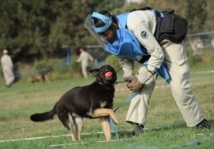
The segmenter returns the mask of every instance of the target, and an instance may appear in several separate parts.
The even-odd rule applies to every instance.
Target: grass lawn
[[[88,149],[102,148],[103,149],[112,149],[116,148],[123,149],[154,149],[177,148],[196,148],[209,149],[214,148],[214,107],[214,72],[206,72],[206,71],[214,68],[212,67],[197,68],[192,68],[191,83],[193,90],[198,97],[201,108],[205,116],[213,127],[209,130],[197,130],[193,128],[187,128],[173,99],[169,88],[163,79],[158,79],[157,84],[152,96],[145,131],[144,133],[137,137],[133,137],[130,135],[131,125],[125,122],[126,113],[128,108],[128,104],[121,107],[116,113],[120,123],[117,127],[120,140],[107,142],[99,142],[105,139],[103,134],[98,120],[91,120],[85,119],[82,133],[81,142],[73,143],[69,135],[69,131],[65,129],[56,116],[54,120],[41,123],[37,123],[31,122],[29,118],[31,114],[50,110],[63,93],[72,87],[85,85],[90,83],[94,80],[93,76],[86,80],[82,79],[57,80],[50,83],[37,83],[33,84],[29,82],[22,81],[18,82],[10,88],[6,88],[1,80],[0,85],[0,149],[38,149],[57,148]],[[116,107],[122,103],[127,97],[131,95],[131,91],[127,90],[125,84],[119,84],[115,86],[117,90],[115,94],[114,105]],[[114,131],[112,134],[113,139],[117,139]],[[53,146],[58,144],[67,144],[59,147]],[[118,80],[121,80],[121,75],[119,74]]]

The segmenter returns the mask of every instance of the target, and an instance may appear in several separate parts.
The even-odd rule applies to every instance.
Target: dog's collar
[[[102,86],[114,86],[116,84],[114,83],[115,84],[108,83],[110,84],[100,83],[102,82],[97,79],[96,82],[97,83],[101,85]]]

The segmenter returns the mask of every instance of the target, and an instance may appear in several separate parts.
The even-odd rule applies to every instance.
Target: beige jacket
[[[84,66],[89,66],[91,61],[93,61],[93,57],[87,52],[83,51],[80,55],[77,61],[77,62],[81,62],[81,65]]]
[[[156,27],[156,19],[151,11],[149,10],[141,11],[143,10],[137,10],[139,11],[134,11],[129,13],[127,19],[127,27],[136,37],[143,47],[144,46],[147,50],[148,54],[152,55],[148,61],[148,67],[147,65],[148,70],[153,72],[160,67],[164,59],[164,55],[161,47],[157,41],[154,36],[154,34]],[[124,77],[128,77],[129,75],[133,75],[133,64],[134,62],[125,58],[121,58],[121,62],[123,69],[124,73]]]

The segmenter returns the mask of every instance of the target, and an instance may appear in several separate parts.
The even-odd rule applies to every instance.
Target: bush
[[[201,62],[202,62],[202,59],[200,55],[195,55],[194,57],[192,48],[188,47],[187,46],[186,50],[189,63],[190,66],[196,65]]]
[[[189,47],[185,48],[187,49],[187,53],[188,59],[190,66],[193,66],[201,64],[214,64],[214,55],[213,48],[211,47],[207,47],[203,49],[203,53],[200,55],[193,55],[193,50]]]
[[[34,70],[38,73],[44,72],[45,70],[45,72],[50,70],[51,68],[50,67],[45,60],[40,60],[42,61],[35,61],[34,63],[34,67],[33,65]]]
[[[116,71],[121,70],[121,66],[119,60],[116,56],[112,55],[111,55],[106,58],[106,62],[113,67],[114,67],[114,68]]]
[[[33,66],[33,70],[35,74],[39,74],[40,75],[45,73],[46,74],[48,73],[49,78],[52,80],[63,79],[77,77],[81,77],[81,68],[80,63],[76,63],[75,61],[69,65],[66,64],[63,59],[50,59],[46,61],[45,60],[37,61],[34,62]]]
[[[52,65],[53,69],[51,73],[51,78],[54,79],[61,79],[72,78],[81,77],[81,64],[76,62],[75,61],[74,59],[73,63],[72,61],[70,65],[66,65],[66,63],[62,61],[64,60],[57,61],[55,60],[54,66],[52,62]]]

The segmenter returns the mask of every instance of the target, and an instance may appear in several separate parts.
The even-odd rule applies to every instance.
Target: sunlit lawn
[[[102,133],[102,130],[98,120],[91,120],[85,119],[82,137],[82,141],[75,144],[71,144],[72,142],[68,130],[65,129],[56,117],[54,120],[41,123],[37,123],[31,122],[29,118],[32,113],[48,111],[52,108],[55,102],[59,99],[62,94],[72,87],[85,85],[90,83],[95,79],[91,76],[88,80],[82,79],[72,79],[52,81],[49,83],[37,83],[33,84],[25,81],[20,81],[10,88],[6,88],[1,80],[0,85],[0,149],[21,149],[28,149],[57,148],[50,145],[63,144],[68,144],[60,147],[63,148],[79,148],[83,149],[96,148],[108,149],[113,148],[129,149],[160,148],[206,148],[208,149],[213,148],[214,144],[214,121],[213,117],[214,113],[214,72],[206,73],[196,73],[199,69],[193,69],[191,83],[193,90],[197,94],[201,108],[205,116],[210,122],[213,127],[209,130],[198,130],[191,128],[187,128],[176,106],[171,94],[170,89],[163,79],[158,79],[156,87],[152,97],[145,130],[143,134],[137,137],[132,137],[129,132],[132,127],[131,125],[126,123],[125,120],[128,104],[126,104],[119,109],[116,113],[120,123],[116,128],[117,128],[120,139],[125,139],[125,141],[120,140],[106,143],[97,141],[102,141],[105,139]],[[115,86],[117,90],[115,94],[114,104],[115,108],[119,105],[131,95],[131,91],[127,90],[125,84],[119,84]],[[200,71],[204,71],[212,69],[211,67],[209,68],[200,68]],[[113,140],[117,139],[114,131],[112,134]],[[184,145],[188,143],[194,143],[191,145]],[[122,79],[120,75],[118,79]],[[200,146],[196,144],[200,142]]]

